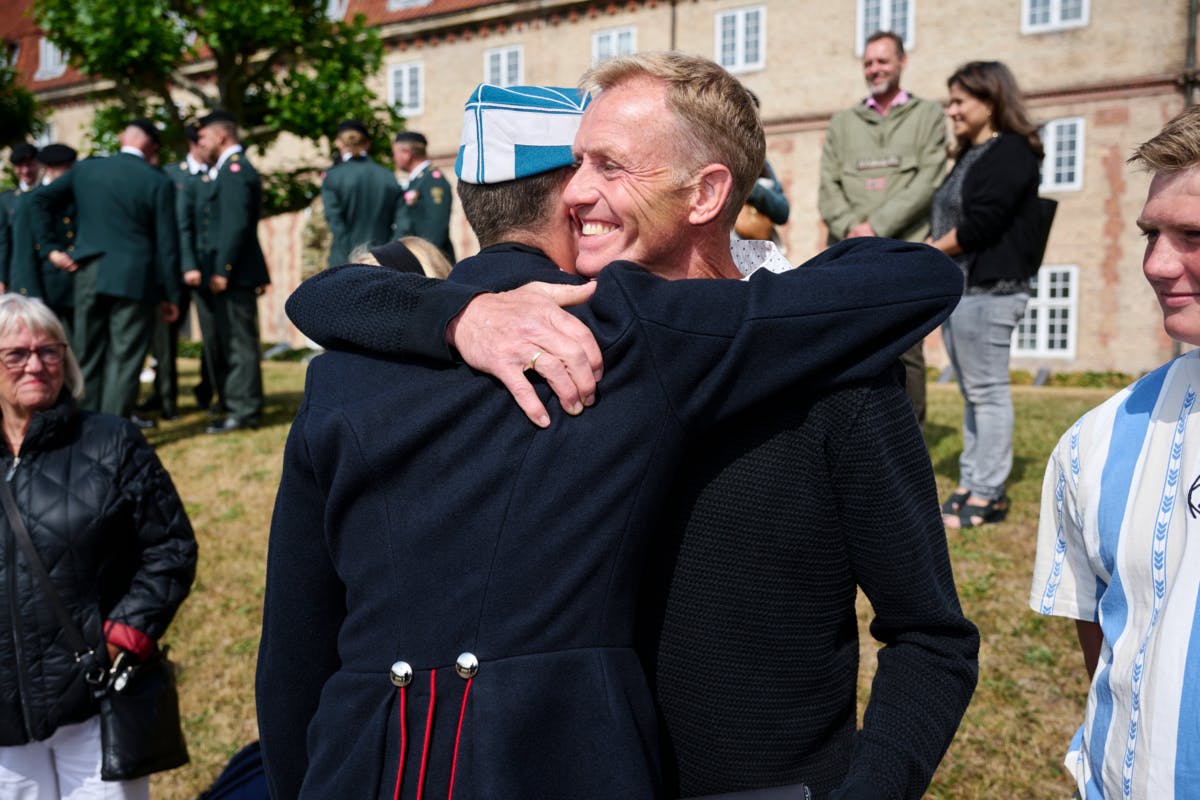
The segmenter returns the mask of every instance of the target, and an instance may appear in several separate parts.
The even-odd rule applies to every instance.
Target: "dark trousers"
[[[78,357],[85,384],[85,395],[81,402],[83,408],[127,417],[132,413],[138,392],[140,374],[150,340],[158,304],[96,293],[96,262],[81,267],[76,273],[74,348]]]
[[[204,345],[204,354],[212,381],[228,414],[240,420],[257,420],[262,414],[263,398],[257,308],[257,294],[252,287],[231,287],[224,292],[216,295],[207,290],[196,291],[195,297]]]
[[[905,385],[906,393],[913,406],[918,421],[923,432],[925,426],[926,416],[926,368],[922,341],[916,344],[902,355],[900,360],[905,370]]]

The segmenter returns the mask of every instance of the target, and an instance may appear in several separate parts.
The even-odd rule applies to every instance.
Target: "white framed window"
[[[398,112],[407,117],[418,115],[423,112],[423,61],[413,61],[390,65],[388,69],[388,101]]]
[[[430,4],[432,0],[386,0],[386,11],[395,11],[426,6]]]
[[[610,58],[631,55],[636,52],[636,27],[630,26],[595,31],[592,35],[592,65],[598,64]]]
[[[44,37],[39,40],[39,60],[38,67],[34,76],[34,80],[45,80],[58,77],[65,73],[67,62],[66,54]]]
[[[1084,26],[1088,24],[1089,14],[1089,0],[1022,0],[1021,33],[1038,33]]]
[[[349,0],[327,0],[325,12],[328,19],[335,22],[343,20],[348,9]]]
[[[1040,189],[1044,191],[1055,191],[1078,190],[1082,188],[1082,178],[1084,143],[1084,122],[1082,117],[1072,117],[1053,120],[1045,124],[1040,133],[1045,151],[1045,155],[1042,163]]]
[[[714,48],[716,61],[731,72],[744,72],[765,67],[766,27],[766,6],[749,6],[715,14],[715,37]]]
[[[858,56],[862,55],[868,37],[879,31],[895,33],[903,41],[906,51],[914,46],[914,12],[915,0],[857,0],[857,19],[855,51]]]
[[[484,54],[484,82],[500,86],[510,86],[523,84],[523,46],[517,45],[486,50]]]
[[[20,45],[15,43],[0,42],[0,68],[15,69],[16,67],[20,52]]]
[[[1030,299],[1024,315],[1013,332],[1012,351],[1013,356],[1034,357],[1075,358],[1077,321],[1077,291],[1078,267],[1073,265],[1043,265],[1033,279]]]

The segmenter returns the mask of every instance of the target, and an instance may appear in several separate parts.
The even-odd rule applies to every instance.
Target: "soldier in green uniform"
[[[230,114],[216,110],[199,121],[199,144],[206,160],[213,164],[210,183],[202,185],[195,198],[201,210],[197,238],[200,250],[197,268],[184,274],[186,284],[201,289],[195,294],[207,356],[211,359],[219,393],[228,415],[222,420],[206,428],[207,433],[221,433],[259,425],[263,403],[257,304],[257,296],[269,282],[266,263],[256,234],[261,211],[261,181],[238,140],[236,123]],[[224,360],[224,375],[218,366]]]
[[[191,305],[191,288],[185,284],[181,289],[179,318],[169,323],[159,319],[156,323],[152,337],[151,352],[155,362],[154,392],[135,408],[139,413],[160,412],[163,419],[170,420],[178,418],[178,381],[177,358],[179,336]],[[198,127],[194,124],[187,124],[184,133],[190,147],[186,158],[166,170],[175,187],[175,204],[181,263],[181,275],[197,269],[196,226],[197,207],[195,197],[197,184],[207,183],[209,165],[201,158],[198,140]],[[213,395],[212,384],[208,377],[206,360],[201,357],[200,382],[193,390],[200,408],[207,409]]]
[[[38,246],[56,268],[75,273],[75,304],[74,345],[84,377],[86,394],[80,405],[132,419],[143,427],[153,427],[153,421],[133,417],[143,360],[148,349],[156,310],[169,320],[177,318],[180,292],[178,236],[175,224],[174,185],[153,163],[159,148],[159,132],[149,120],[134,120],[119,134],[120,152],[110,157],[90,158],[76,164],[70,171],[32,196],[31,207]],[[57,238],[55,217],[73,202],[77,209],[78,234],[72,243]]]
[[[393,153],[397,168],[407,172],[409,176],[403,192],[402,202],[397,205],[394,236],[398,238],[411,235],[426,239],[438,247],[453,265],[455,258],[449,235],[449,221],[452,203],[451,187],[440,169],[433,166],[426,156],[427,140],[421,133],[403,130],[394,138]]]
[[[332,241],[328,264],[334,266],[346,263],[352,250],[359,246],[375,247],[392,241],[394,220],[400,189],[393,173],[369,157],[370,141],[366,127],[358,120],[347,120],[339,125],[335,143],[341,159],[325,176],[321,191],[325,216],[332,234]]]
[[[57,315],[70,338],[74,319],[74,279],[72,273],[56,268],[40,251],[34,231],[31,210],[31,196],[45,189],[40,186],[18,198],[12,226],[12,247],[8,291],[40,299]],[[74,165],[77,155],[74,149],[66,145],[57,143],[48,145],[39,151],[37,159],[44,169],[43,182],[48,184],[58,179]],[[71,242],[76,236],[75,209],[73,202],[54,218],[56,240]]]
[[[38,150],[34,145],[22,142],[13,146],[10,152],[10,162],[18,182],[18,187],[0,193],[0,294],[6,290],[10,279],[10,262],[12,250],[11,234],[12,228],[12,217],[15,212],[18,198],[29,192],[38,185],[40,173],[40,165],[36,158]]]

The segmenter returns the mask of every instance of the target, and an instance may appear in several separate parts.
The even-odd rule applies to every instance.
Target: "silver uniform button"
[[[458,656],[455,666],[457,672],[460,677],[464,679],[469,679],[473,677],[477,674],[479,666],[479,662],[476,656],[469,652],[465,652]]]
[[[413,676],[413,670],[407,662],[401,661],[397,661],[391,665],[389,672],[389,677],[392,683],[397,687],[402,688],[407,686],[411,683]]]

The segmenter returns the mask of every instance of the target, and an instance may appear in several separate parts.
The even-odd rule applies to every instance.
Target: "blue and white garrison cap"
[[[590,97],[573,88],[538,86],[520,86],[502,87],[484,83],[473,91],[465,107],[463,130],[455,170],[459,180],[474,184],[494,184],[544,173],[573,163],[572,144]]]

